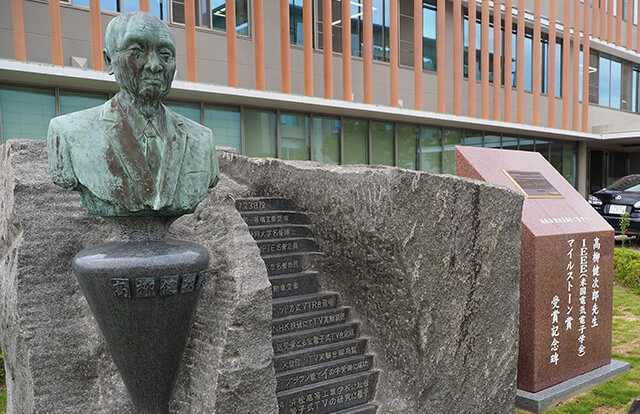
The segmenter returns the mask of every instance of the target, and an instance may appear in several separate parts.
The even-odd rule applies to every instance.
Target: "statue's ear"
[[[108,53],[107,48],[103,49],[103,56],[105,69],[110,76],[114,73],[112,67],[112,62],[111,58]]]

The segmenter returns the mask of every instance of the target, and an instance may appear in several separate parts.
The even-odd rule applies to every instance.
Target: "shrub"
[[[640,253],[633,250],[624,248],[620,249],[616,248],[614,252],[614,276],[617,283],[632,289],[636,293],[640,294]]]
[[[5,386],[5,377],[6,376],[4,362],[2,353],[2,349],[0,347],[0,388]]]

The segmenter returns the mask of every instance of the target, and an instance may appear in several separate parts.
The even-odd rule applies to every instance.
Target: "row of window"
[[[332,164],[370,164],[396,166],[438,173],[454,173],[455,164],[454,145],[465,145],[541,152],[571,183],[575,182],[576,143],[550,141],[521,136],[509,136],[461,129],[304,113],[298,113],[256,108],[218,105],[206,103],[169,101],[165,104],[173,110],[212,129],[216,140],[216,145],[234,147],[248,156],[261,157],[276,157],[295,160],[311,160]],[[45,139],[50,119],[56,116],[103,104],[108,97],[107,93],[99,93],[0,85],[0,130],[3,141],[13,138]]]

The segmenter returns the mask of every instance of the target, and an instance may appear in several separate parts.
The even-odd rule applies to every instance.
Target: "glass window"
[[[108,94],[102,93],[80,92],[64,91],[60,91],[59,98],[60,114],[62,115],[101,105],[105,103],[108,99]]]
[[[563,152],[562,173],[565,179],[573,185],[575,186],[575,181],[576,149],[577,146],[575,142],[563,142]]]
[[[610,87],[609,83],[610,81],[610,60],[600,54],[599,63],[599,83],[598,87],[599,91],[599,97],[598,104],[606,106],[610,106]]]
[[[394,143],[394,125],[391,123],[372,121],[371,125],[372,153],[372,160],[371,164],[380,165],[387,165],[392,166],[395,164]]]
[[[423,68],[429,70],[437,70],[437,38],[436,34],[437,30],[437,15],[436,0],[425,0],[423,3]]]
[[[164,103],[167,107],[173,111],[190,119],[198,123],[201,123],[201,109],[199,103],[193,103],[170,101],[165,101]]]
[[[239,108],[223,106],[205,105],[204,110],[204,125],[212,130],[216,146],[221,146],[232,147],[242,152],[241,135],[241,116]]]
[[[421,170],[434,173],[440,173],[442,169],[442,145],[441,130],[440,128],[422,127],[421,157]]]
[[[502,139],[502,147],[503,149],[516,150],[518,149],[518,139],[517,137],[503,136]]]
[[[343,164],[368,164],[368,137],[369,133],[367,120],[353,119],[344,119],[344,143]]]
[[[397,159],[398,163],[397,166],[409,169],[417,169],[418,141],[418,127],[416,126],[404,124],[397,124]]]
[[[628,111],[632,110],[632,90],[633,84],[632,80],[633,72],[631,63],[627,62],[623,62],[622,67],[622,78],[621,101],[621,108]]]
[[[592,52],[590,55],[589,80],[589,102],[597,104],[599,103],[599,69],[598,55]]]
[[[101,10],[111,11],[118,12],[122,11],[118,0],[100,0],[100,6]],[[90,0],[74,0],[72,4],[77,5],[88,7],[90,6]],[[137,8],[130,11],[140,10]]]
[[[280,146],[281,144],[280,158],[291,160],[310,160],[310,119],[309,115],[304,114],[280,113]]]
[[[290,35],[290,43],[297,45],[303,45],[303,4],[304,0],[289,0],[289,13]]]
[[[168,18],[168,6],[167,4],[168,0],[150,0],[149,5],[150,3],[150,13],[154,15],[160,19],[166,21]]]
[[[484,147],[489,148],[500,148],[501,146],[501,136],[498,134],[485,134],[484,137]]]
[[[465,130],[464,145],[468,146],[481,147],[483,146],[483,134],[481,131],[477,131]]]
[[[631,95],[632,103],[631,110],[637,113],[640,112],[640,68],[634,66],[632,72],[632,88]]]
[[[562,174],[562,142],[558,142],[550,141],[550,156],[549,160],[556,170]]]
[[[56,106],[54,90],[50,89],[30,88],[7,86],[0,85],[0,117],[3,141],[16,138],[22,138],[42,140],[46,140],[50,119],[56,116]]]
[[[579,101],[582,102],[583,82],[583,53],[582,48],[579,52]]]
[[[462,145],[462,130],[458,129],[452,129],[444,128],[443,131],[444,146],[443,161],[443,173],[454,174],[455,172],[455,145]]]
[[[463,23],[463,45],[464,49],[463,56],[463,76],[468,78],[469,76],[468,58],[469,48],[469,32],[468,9],[465,9]],[[482,40],[481,21],[481,17],[479,13],[477,13],[475,28],[476,34],[476,61],[475,65],[476,79],[481,81],[481,50]],[[491,33],[493,30],[492,25],[489,29]]]
[[[529,138],[522,137],[519,141],[519,149],[522,151],[533,151],[534,149],[534,140]]]
[[[372,7],[373,39],[373,59],[380,61],[389,61],[389,0],[372,0]]]
[[[331,24],[332,34],[332,48],[333,52],[342,53],[342,29],[341,6],[341,1],[337,0],[331,0],[331,14],[332,20]],[[321,50],[324,49],[323,40],[324,29],[323,12],[323,1],[317,1],[317,41],[318,43],[317,48]]]
[[[245,150],[246,155],[252,157],[277,157],[276,142],[276,112],[272,111],[255,109],[244,109]]]
[[[331,164],[340,164],[340,138],[341,128],[340,119],[327,117],[313,116],[313,139],[314,145],[313,157],[315,161]]]
[[[560,39],[556,42],[555,49],[556,56],[555,67],[555,97],[562,97],[562,50],[563,46]]]
[[[610,98],[610,105],[612,108],[619,109],[621,108],[621,92],[622,66],[621,62],[612,59],[611,63]]]
[[[549,141],[545,140],[535,139],[535,151],[540,153],[541,154],[542,154],[545,159],[549,160]]]
[[[195,0],[195,21],[197,26],[211,28],[222,31],[226,31],[226,4],[225,0]],[[249,35],[248,14],[248,0],[235,0],[236,26],[236,33],[242,35]],[[172,0],[172,18],[175,23],[185,23],[184,0]],[[159,5],[151,5],[151,10],[153,14],[154,8],[159,10]],[[153,4],[162,0],[150,0]]]
[[[532,50],[533,42],[533,35],[531,29],[526,29],[525,32],[524,47],[524,51],[523,55],[524,59],[524,88],[527,92],[532,90],[532,72],[533,64],[532,66],[533,48]],[[518,60],[520,57],[518,55]]]

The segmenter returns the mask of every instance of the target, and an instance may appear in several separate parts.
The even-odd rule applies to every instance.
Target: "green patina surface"
[[[106,30],[104,56],[106,70],[114,76],[121,90],[103,105],[52,119],[48,133],[49,166],[53,182],[65,188],[80,192],[83,202],[89,213],[104,216],[160,215],[179,215],[191,212],[206,195],[208,188],[215,186],[219,178],[219,170],[212,130],[175,113],[160,103],[168,93],[175,71],[175,39],[166,24],[148,13],[133,12],[120,15],[112,20]]]

